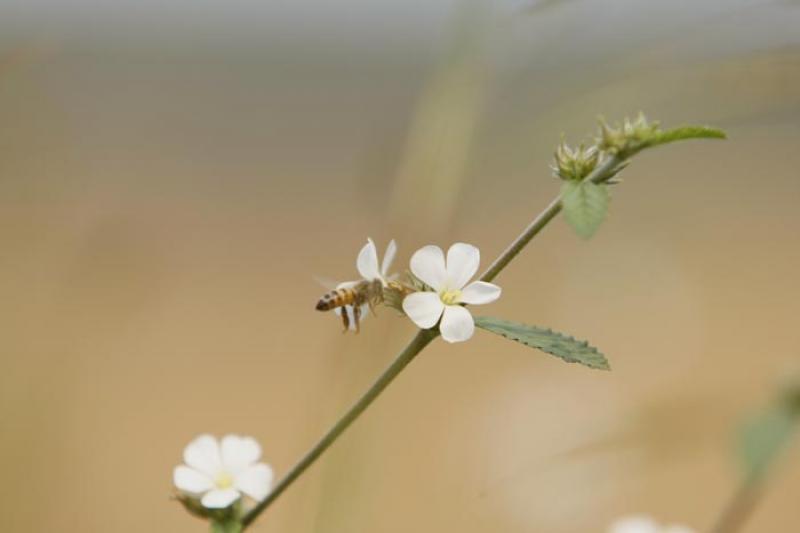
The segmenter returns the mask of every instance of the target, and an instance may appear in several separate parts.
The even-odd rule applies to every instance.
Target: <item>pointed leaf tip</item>
[[[721,129],[708,126],[683,126],[668,130],[657,132],[647,145],[654,146],[682,140],[695,139],[727,139],[726,133]]]

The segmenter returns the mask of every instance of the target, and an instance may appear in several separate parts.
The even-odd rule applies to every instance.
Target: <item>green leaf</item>
[[[610,197],[606,184],[597,184],[586,181],[581,182],[569,181],[562,184],[561,201],[566,219],[580,237],[587,239],[593,235],[602,223],[607,213]]]
[[[551,330],[538,327],[509,321],[498,318],[497,317],[475,317],[476,326],[491,332],[558,357],[569,363],[578,363],[594,369],[610,370],[609,364],[605,356],[587,342],[576,339]]]
[[[747,476],[753,480],[762,476],[776,456],[792,435],[796,421],[796,414],[783,406],[777,406],[752,419],[744,428],[741,435],[740,446],[741,457]]]
[[[720,129],[707,126],[683,126],[668,130],[656,132],[651,139],[646,142],[647,146],[656,146],[682,140],[707,138],[718,139],[727,139],[726,133]]]

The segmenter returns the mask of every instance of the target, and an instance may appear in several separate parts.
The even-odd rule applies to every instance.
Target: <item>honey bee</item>
[[[375,315],[374,306],[383,302],[383,283],[380,279],[368,280],[363,279],[359,281],[342,283],[335,289],[323,295],[316,304],[316,309],[320,311],[338,310],[341,315],[345,333],[350,327],[352,323],[357,334],[360,329],[360,322],[365,306]]]

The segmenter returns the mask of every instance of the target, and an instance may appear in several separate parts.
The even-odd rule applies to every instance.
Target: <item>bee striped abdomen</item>
[[[328,292],[322,296],[316,305],[316,309],[320,311],[326,311],[351,304],[358,298],[358,292],[353,288],[342,288]]]

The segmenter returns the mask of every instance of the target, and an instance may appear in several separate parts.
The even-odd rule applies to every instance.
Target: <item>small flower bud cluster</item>
[[[582,144],[578,147],[574,149],[570,147],[564,141],[556,148],[555,157],[555,163],[552,167],[555,176],[565,181],[581,181],[592,172],[597,165],[600,153],[596,146],[586,147]]]
[[[635,119],[625,118],[622,123],[613,127],[603,120],[600,120],[599,131],[594,143],[590,146],[582,144],[576,148],[572,148],[562,141],[555,151],[554,163],[551,167],[555,176],[560,179],[567,182],[580,182],[584,180],[603,162],[610,156],[616,156],[620,162],[616,168],[611,172],[611,176],[602,181],[611,184],[617,183],[616,175],[626,166],[628,158],[657,141],[662,132],[658,121],[649,122],[641,112]]]
[[[660,132],[660,125],[658,121],[649,122],[643,114],[639,113],[636,119],[625,118],[622,124],[613,127],[604,121],[600,120],[600,134],[597,143],[600,150],[616,155],[623,159],[631,156],[647,146]]]

